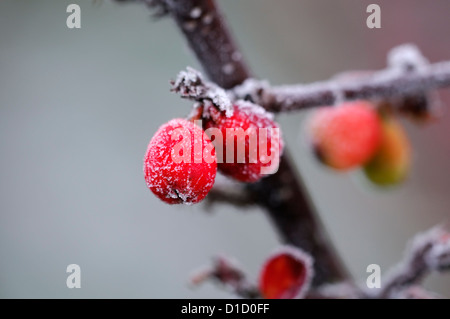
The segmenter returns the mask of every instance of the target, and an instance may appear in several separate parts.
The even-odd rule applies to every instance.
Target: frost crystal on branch
[[[265,80],[259,80],[251,78],[245,81],[240,85],[234,88],[232,92],[234,93],[234,98],[237,99],[243,98],[243,99],[252,101],[252,102],[261,100],[264,92],[270,88],[269,82]]]
[[[192,68],[188,67],[186,71],[181,71],[177,76],[176,80],[171,82],[172,86],[172,91],[180,93],[181,97],[190,99],[199,100],[205,98],[207,89],[205,85],[201,74],[196,70]]]
[[[271,86],[265,81],[259,81],[254,79],[246,81],[241,85],[233,89],[233,93],[236,99],[249,99],[272,112],[286,112],[321,106],[331,106],[344,100],[371,99],[382,100],[399,99],[401,103],[396,103],[402,111],[423,116],[429,114],[430,104],[435,101],[430,97],[433,89],[450,86],[450,62],[445,62],[430,64],[415,46],[408,44],[393,49],[388,56],[388,68],[377,71],[355,71],[345,72],[346,77],[338,76],[326,81],[306,84]]]
[[[419,71],[428,65],[429,61],[423,56],[418,47],[412,44],[406,44],[393,48],[388,54],[388,66],[394,69],[398,68],[402,71],[411,71],[415,70]]]
[[[413,240],[407,255],[410,256],[407,262],[420,261],[423,265],[426,271],[439,271],[447,269],[450,267],[450,235],[443,227],[436,227],[424,233],[417,235]],[[415,263],[419,265],[419,262]]]
[[[438,229],[432,231],[434,234],[433,243],[427,254],[425,256],[425,260],[427,265],[430,270],[441,271],[450,269],[450,234],[439,227]]]
[[[230,97],[225,90],[214,84],[204,80],[200,72],[188,66],[186,71],[181,71],[177,77],[176,80],[171,82],[172,86],[172,91],[180,94],[182,98],[185,98],[199,102],[207,103],[211,103],[216,106],[220,110],[226,112],[226,116],[229,117],[233,115],[232,103]]]
[[[400,264],[395,267],[387,277],[377,297],[384,298],[391,298],[399,294],[404,290],[416,285],[420,283],[424,278],[428,274],[432,271],[442,271],[450,269],[450,233],[442,227],[436,227],[424,233],[417,235],[411,243],[409,249],[407,249],[405,259]]]

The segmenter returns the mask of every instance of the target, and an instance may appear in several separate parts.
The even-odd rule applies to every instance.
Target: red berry
[[[239,181],[246,182],[256,182],[265,175],[276,173],[278,167],[280,154],[282,153],[283,143],[281,136],[281,132],[277,123],[273,121],[272,116],[259,106],[246,102],[242,102],[233,106],[233,114],[229,115],[224,111],[217,110],[214,106],[210,106],[206,111],[207,116],[204,125],[207,134],[211,137],[214,135],[213,143],[216,148],[219,169],[222,173]]]
[[[346,103],[336,107],[325,107],[318,110],[313,113],[310,119],[308,128],[313,146],[320,160],[327,165],[339,170],[347,170],[365,164],[375,153],[379,145],[381,138],[381,128],[379,119],[377,113],[371,103],[366,101],[345,102]]]
[[[174,119],[160,127],[151,140],[148,147],[144,160],[144,174],[147,185],[154,194],[166,203],[173,204],[177,204],[184,203],[188,204],[200,202],[208,193],[214,183],[217,167],[214,147],[211,142],[202,129],[193,123],[183,119]]]
[[[262,269],[259,280],[259,286],[262,296],[267,299],[291,299],[301,297],[309,287],[310,282],[313,275],[312,262],[311,258],[300,250],[296,248],[287,246],[281,249],[265,262]]]

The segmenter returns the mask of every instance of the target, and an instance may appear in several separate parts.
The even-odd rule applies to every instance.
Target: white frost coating
[[[235,70],[235,68],[233,64],[232,63],[228,63],[226,64],[222,67],[222,71],[223,73],[228,75],[232,74]]]
[[[274,117],[272,113],[267,112],[264,108],[256,104],[252,103],[248,101],[240,100],[239,100],[234,103],[241,109],[241,111],[245,112],[249,114],[256,114],[260,116],[268,119],[273,120]]]
[[[308,291],[310,287],[312,280],[314,276],[314,270],[313,266],[314,262],[311,256],[306,252],[296,247],[288,245],[284,245],[276,249],[269,257],[266,261],[264,267],[272,260],[277,257],[281,255],[287,255],[294,259],[298,263],[302,264],[305,269],[305,279],[301,287],[297,287],[298,289],[295,299],[302,298]]]
[[[206,25],[207,25],[211,24],[214,18],[214,16],[210,13],[206,14],[202,19],[202,22]]]
[[[241,85],[237,86],[233,89],[235,99],[240,99],[244,98],[249,94],[258,92],[260,90],[265,91],[270,89],[270,85],[268,81],[264,80],[259,80],[250,78],[250,79],[245,80]],[[258,103],[258,97],[256,96],[252,96],[253,100]]]
[[[152,139],[149,144],[144,162],[144,173],[146,178],[147,186],[160,198],[164,200],[164,198],[175,200],[170,203],[182,203],[188,205],[199,201],[204,198],[213,185],[216,172],[215,165],[206,163],[203,158],[200,162],[196,162],[196,153],[204,152],[196,150],[196,146],[200,146],[202,151],[210,141],[206,139],[201,128],[199,128],[192,123],[179,119],[174,119],[160,127]],[[194,163],[187,162],[177,163],[173,159],[174,145],[179,142],[172,140],[172,133],[178,129],[183,129],[191,136],[187,138],[187,142],[194,146],[188,156]]]
[[[438,270],[450,267],[450,235],[440,228],[439,228],[434,231],[435,233],[434,237],[436,237],[433,245],[428,253],[425,257],[427,265],[434,270]]]
[[[190,17],[194,19],[195,19],[199,18],[202,14],[202,11],[200,7],[196,7],[192,9],[190,13]]]
[[[193,68],[188,66],[186,71],[181,71],[178,75],[173,85],[175,87],[181,87],[182,85],[189,86],[193,86],[196,82],[204,80],[202,78],[202,74]]]
[[[430,251],[427,257],[427,262],[430,266],[433,269],[438,270],[445,267],[449,267],[450,265],[450,239],[449,241],[441,243],[434,245],[432,249]]]
[[[187,67],[187,71],[181,71],[178,75],[172,86],[175,91],[180,93],[184,97],[194,98],[198,98],[205,94],[203,85],[198,85],[204,82],[201,73],[191,67]]]
[[[210,90],[208,95],[211,97],[212,101],[221,111],[225,111],[226,118],[227,117],[231,117],[233,114],[232,104],[230,99],[226,92],[222,89],[218,87],[214,89]]]
[[[240,61],[242,59],[242,55],[239,51],[235,51],[234,53],[233,51],[232,57],[231,55],[232,60],[236,61]]]
[[[417,260],[418,258],[424,262],[427,271],[434,270],[438,270],[450,267],[450,234],[441,226],[437,226],[423,233],[416,235],[408,247],[406,251],[404,260],[391,270],[384,279],[385,285],[395,281],[400,276],[414,276],[415,273],[419,271],[424,271],[421,269],[417,269]],[[418,265],[421,267],[421,263]]]
[[[203,114],[203,118],[207,119],[211,118],[211,115],[209,111],[211,106],[213,106],[212,102],[208,100],[205,100],[203,104],[204,105]]]
[[[338,106],[339,105],[343,105],[343,103],[345,100],[344,94],[342,88],[338,83],[334,82],[330,82],[329,87],[334,96],[335,100],[334,101],[334,105]]]
[[[304,96],[306,100],[309,97],[314,97],[324,86],[324,82],[314,82],[309,84],[303,85],[286,85],[277,87],[276,90],[271,90],[273,94],[276,98],[278,103],[283,103],[287,100],[296,100],[296,96]],[[341,86],[337,84],[329,85],[329,89],[336,93],[338,90],[342,90]]]
[[[201,73],[188,66],[186,71],[181,71],[172,85],[174,91],[178,92],[183,96],[203,102],[206,105],[210,101],[222,111],[225,111],[227,117],[232,116],[233,112],[231,98],[225,90],[214,84],[203,80]]]
[[[416,45],[412,44],[406,44],[393,48],[388,54],[388,65],[393,68],[401,68],[403,69],[412,67],[415,69],[419,70],[429,64],[429,62],[422,54]]]

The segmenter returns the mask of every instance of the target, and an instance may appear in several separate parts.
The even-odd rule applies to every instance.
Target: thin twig
[[[238,265],[236,261],[224,256],[218,256],[213,260],[213,264],[211,266],[207,266],[195,272],[190,278],[190,282],[194,287],[211,279],[223,285],[237,295],[243,298],[250,299],[260,298],[260,293],[258,287],[253,283],[249,281],[245,273]]]
[[[181,71],[175,80],[171,82],[172,87],[171,91],[178,93],[183,98],[189,99],[198,102],[198,104],[209,105],[211,104],[230,115],[233,113],[232,102],[226,91],[215,84],[204,80],[202,74],[198,71],[190,67],[188,67],[186,71]]]
[[[210,210],[216,204],[222,203],[231,205],[242,208],[247,208],[256,205],[256,201],[246,189],[243,185],[239,184],[235,185],[221,184],[216,182],[214,186],[208,194],[205,200],[205,209]]]
[[[391,64],[386,70],[376,71],[364,71],[346,72],[346,76],[334,77],[327,81],[301,85],[287,85],[271,87],[268,82],[251,79],[245,82],[240,86],[234,88],[235,98],[250,98],[254,102],[273,112],[286,112],[321,106],[330,106],[345,100],[366,99],[387,99],[420,95],[430,90],[450,86],[450,61],[440,63],[415,65],[411,63],[406,67],[400,67]],[[416,56],[420,56],[418,49],[410,45],[404,45],[393,50],[398,56],[403,56],[406,60],[414,51]]]
[[[450,269],[450,234],[443,227],[436,227],[426,232],[418,235],[414,238],[406,252],[404,260],[391,270],[382,284],[381,289],[373,293],[375,298],[392,298],[398,295],[403,295],[403,290],[419,285],[428,274],[433,271],[442,271]]]

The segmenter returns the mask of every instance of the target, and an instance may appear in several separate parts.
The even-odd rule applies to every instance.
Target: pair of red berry
[[[260,107],[249,103],[237,103],[232,108],[232,115],[213,106],[202,106],[198,109],[203,111],[203,127],[199,127],[190,120],[182,119],[174,119],[161,126],[150,141],[144,160],[144,174],[147,185],[154,194],[166,203],[173,204],[188,204],[197,203],[204,199],[214,184],[217,168],[225,175],[242,182],[256,182],[264,176],[264,169],[273,164],[267,162],[262,153],[269,155],[276,148],[281,153],[283,145],[281,138],[277,134],[275,141],[271,135],[272,129],[280,130],[277,123],[272,120],[271,116]],[[238,129],[247,132],[251,131],[258,140],[256,144],[250,143],[251,136],[240,135],[228,139],[229,133]],[[244,158],[240,159],[237,153],[240,148],[245,151]],[[216,151],[226,158],[217,162]],[[267,129],[268,134],[259,134],[262,128]],[[262,147],[267,148],[264,153],[260,151]],[[257,154],[256,158],[251,158],[250,154]],[[213,132],[212,136],[208,136],[208,132]],[[218,140],[217,135],[223,137]]]
[[[366,177],[375,184],[384,186],[396,184],[405,179],[409,171],[411,155],[409,141],[402,127],[388,108],[382,108],[377,110],[376,105],[368,101],[354,101],[344,103],[335,107],[326,107],[316,110],[309,119],[308,129],[314,152],[323,163],[337,170],[348,170],[358,167],[362,167]]]

